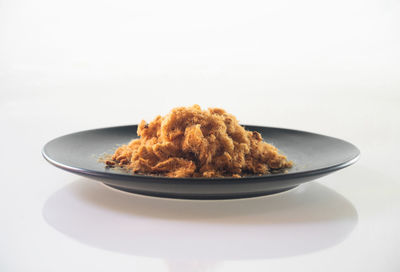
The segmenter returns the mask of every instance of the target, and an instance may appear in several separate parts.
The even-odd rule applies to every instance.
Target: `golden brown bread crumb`
[[[266,174],[272,171],[291,167],[293,163],[288,161],[284,155],[279,154],[275,147],[263,141],[260,133],[247,131],[241,126],[233,115],[226,113],[224,109],[214,108],[203,110],[197,105],[190,107],[180,107],[172,109],[170,113],[163,117],[157,116],[150,124],[143,121],[139,124],[137,133],[141,138],[132,140],[129,144],[119,147],[112,157],[112,161],[136,173],[145,174],[157,174],[172,177],[220,177],[224,176],[237,177],[252,174]],[[110,167],[112,162],[107,163]]]

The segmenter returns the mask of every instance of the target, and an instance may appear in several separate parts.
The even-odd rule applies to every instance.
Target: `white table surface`
[[[399,173],[400,105],[400,6],[398,1],[248,1],[244,2],[200,1],[196,3],[185,1],[22,1],[0,0],[0,164],[0,271],[308,271],[400,271],[400,177]],[[236,115],[241,123],[292,128],[320,133],[348,140],[360,148],[362,157],[355,165],[277,196],[225,201],[182,201],[123,194],[106,188],[100,184],[63,171],[48,164],[40,154],[42,146],[54,137],[86,129],[135,123],[166,113],[171,107],[196,104],[206,107],[221,107]]]

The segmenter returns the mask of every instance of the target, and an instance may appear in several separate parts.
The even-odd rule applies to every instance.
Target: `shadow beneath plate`
[[[255,198],[231,200],[182,200],[158,198],[124,193],[108,188],[97,182],[82,179],[68,185],[55,193],[47,200],[43,208],[43,215],[47,223],[59,231],[88,245],[112,251],[141,256],[162,258],[170,260],[213,260],[212,263],[224,260],[239,259],[254,259],[277,258],[298,255],[320,250],[333,246],[343,241],[356,225],[358,218],[356,210],[351,203],[338,193],[318,183],[307,183],[285,193]]]

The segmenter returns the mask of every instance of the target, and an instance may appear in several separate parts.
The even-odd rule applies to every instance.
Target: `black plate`
[[[126,144],[132,139],[137,137],[137,125],[106,128],[84,131],[63,136],[55,139],[46,144],[42,151],[44,158],[53,165],[70,172],[86,177],[100,181],[109,186],[124,191],[153,196],[192,199],[222,199],[252,197],[277,193],[285,191],[295,187],[302,183],[307,182],[348,166],[356,162],[360,153],[357,147],[343,140],[317,134],[302,131],[278,128],[255,126],[245,126],[246,130],[258,131],[262,136],[264,140],[274,145],[295,164],[287,173],[272,174],[260,176],[248,176],[241,178],[173,178],[158,176],[150,176],[125,173],[105,168],[103,163],[99,162],[99,158],[106,153],[112,154],[117,145]]]

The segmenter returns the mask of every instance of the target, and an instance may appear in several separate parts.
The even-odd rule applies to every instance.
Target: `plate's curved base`
[[[117,186],[104,183],[103,184],[107,187],[118,190],[123,192],[144,195],[148,196],[165,198],[182,199],[210,200],[227,199],[235,199],[256,197],[281,193],[292,189],[297,187],[298,185],[293,186],[279,189],[277,190],[270,190],[261,192],[232,194],[180,194],[164,192],[153,192],[143,191],[127,188]]]

